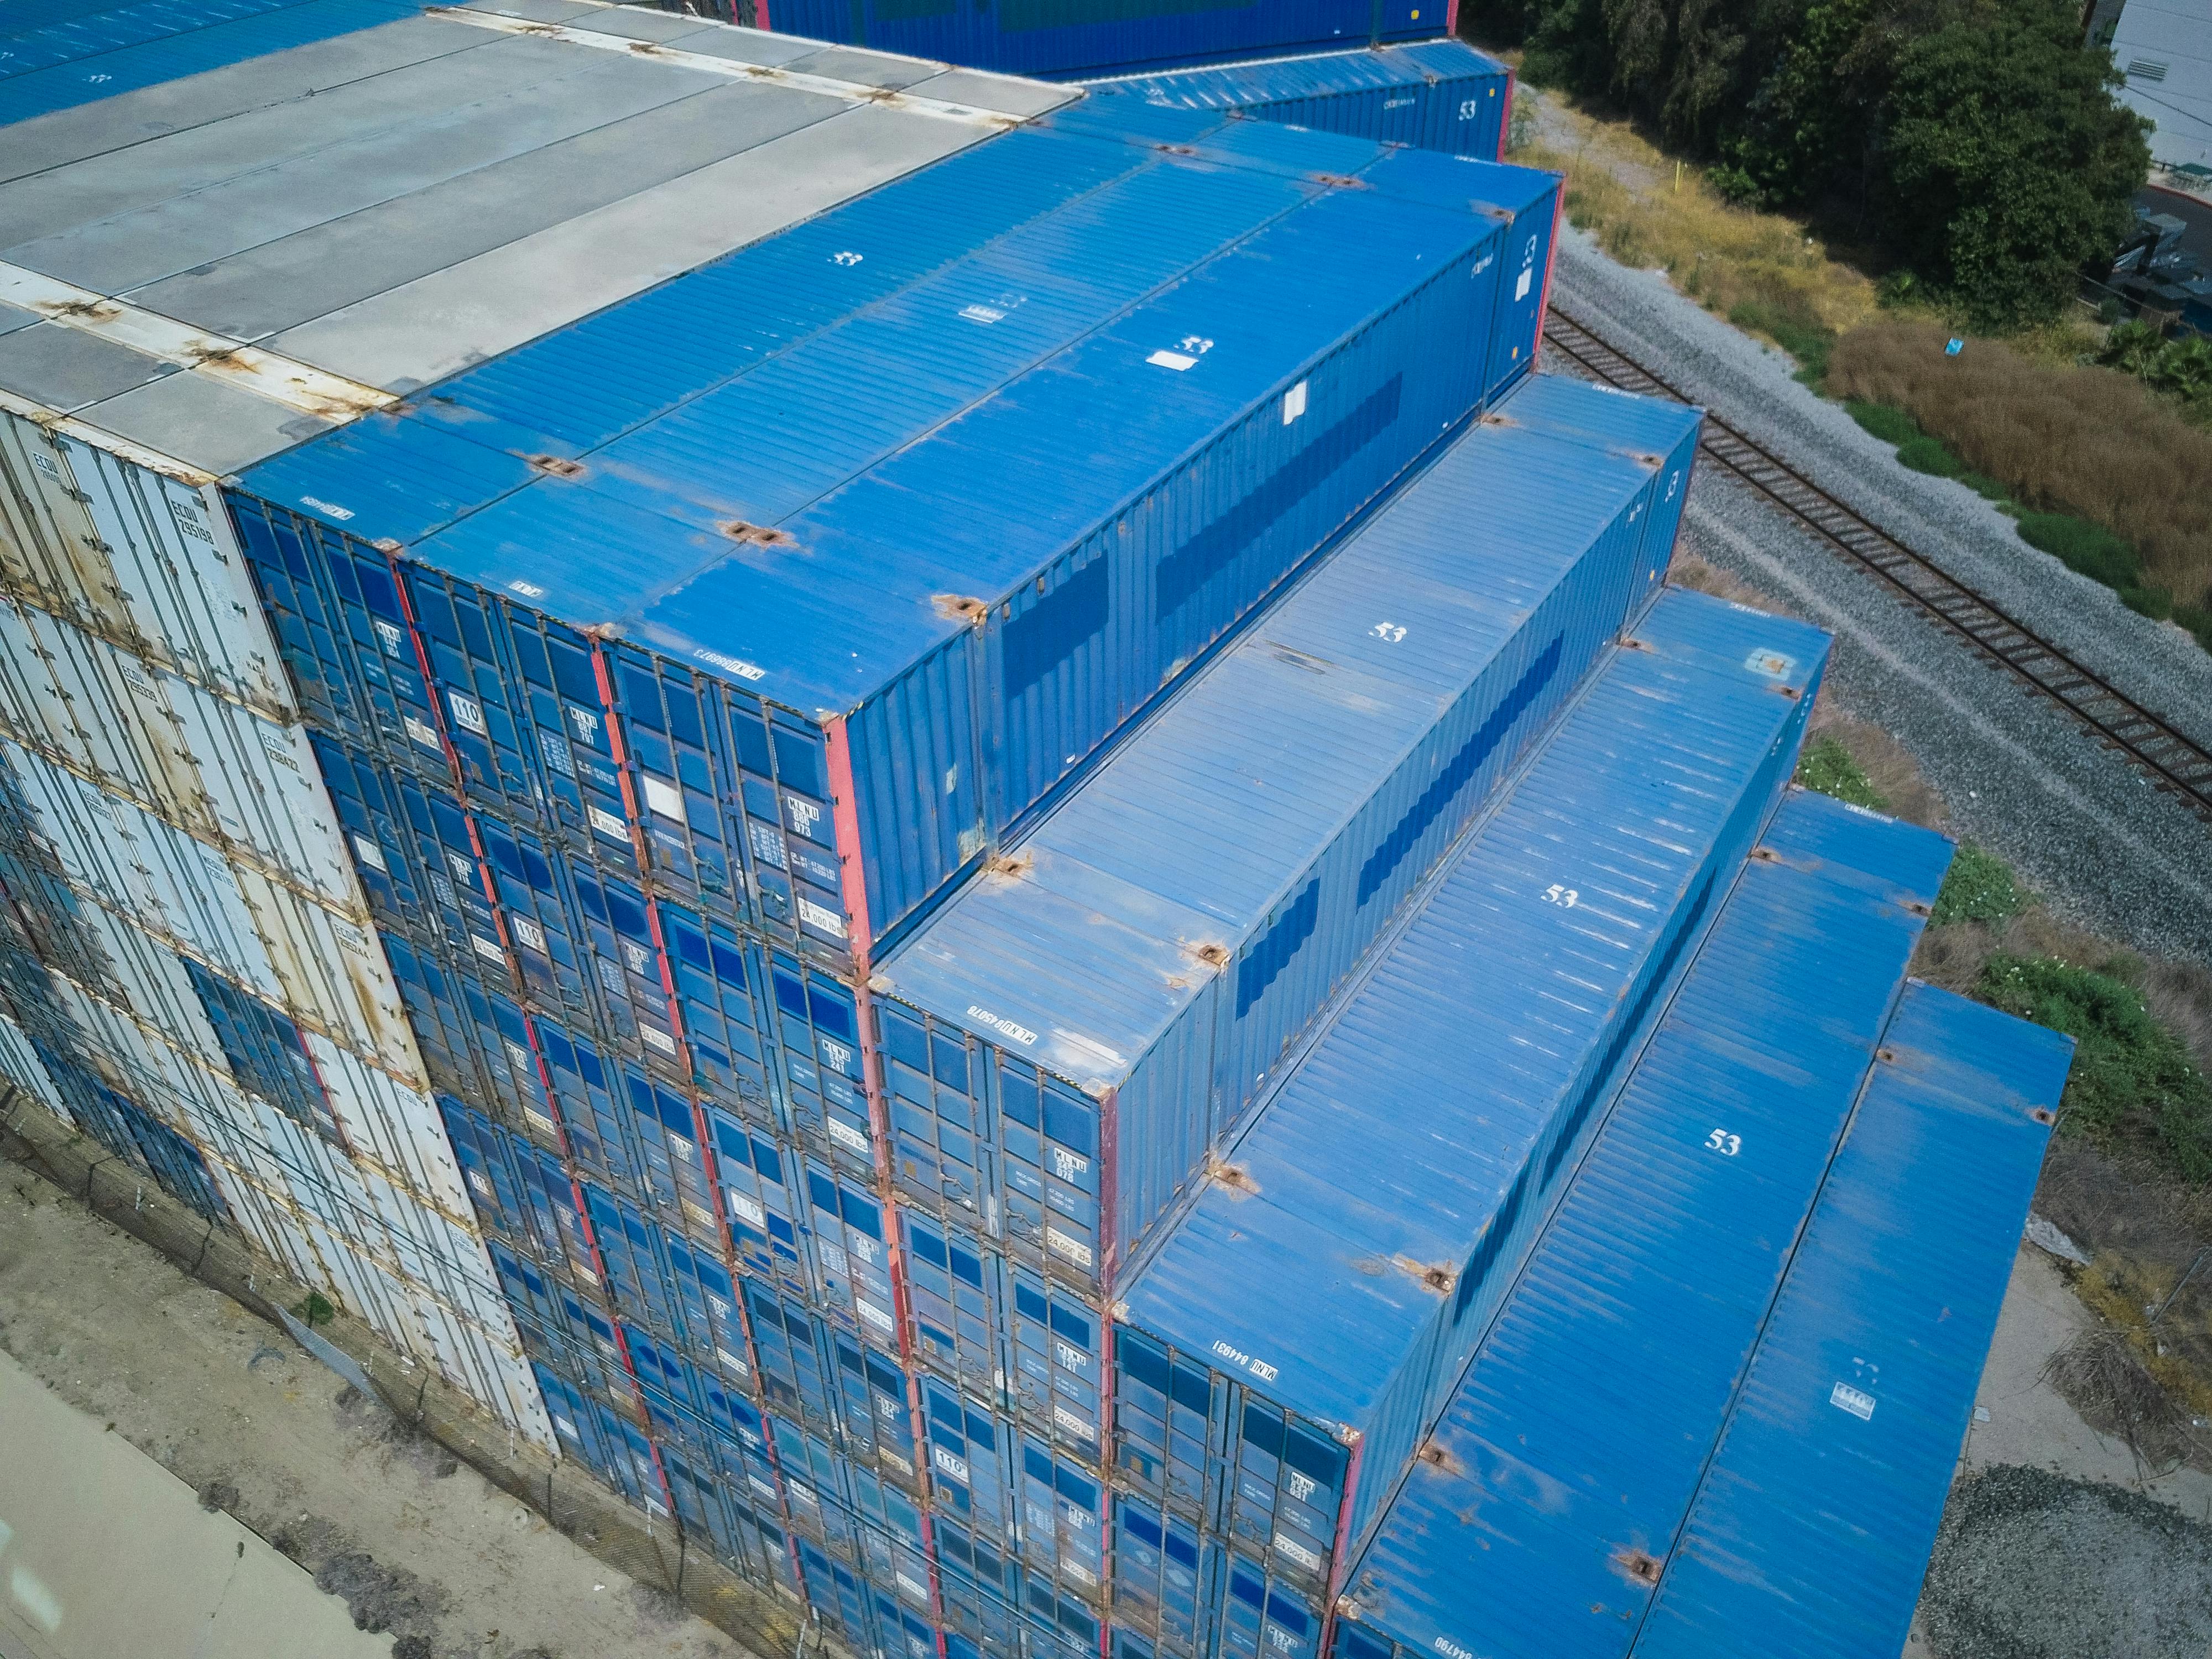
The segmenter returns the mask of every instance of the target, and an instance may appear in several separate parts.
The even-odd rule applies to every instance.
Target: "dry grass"
[[[2128,540],[2142,556],[2145,577],[2186,603],[2203,604],[2212,592],[2212,434],[2191,428],[2166,402],[2131,378],[2109,369],[2039,363],[1994,341],[1975,340],[1956,358],[1942,353],[1948,331],[1936,325],[1883,319],[1856,327],[1837,342],[1829,358],[1827,386],[1836,395],[1901,407],[1967,463],[2038,507],[2078,514]]]
[[[1668,571],[1670,583],[1751,608],[1784,615],[1794,614],[1758,589],[1729,572],[1679,548]]]
[[[1565,173],[1566,208],[1572,223],[1592,233],[1612,257],[1633,268],[1664,270],[1678,288],[1711,310],[1804,357],[1815,335],[1821,342],[1862,322],[1875,310],[1875,286],[1864,274],[1835,257],[1828,244],[1796,219],[1733,206],[1707,183],[1702,168],[1677,162],[1631,126],[1555,91],[1536,92],[1523,86],[1516,91],[1516,108],[1526,112],[1527,141],[1511,150],[1511,161]]]
[[[2197,963],[2161,961],[2148,963],[2140,986],[2151,1014],[2183,1040],[2200,1071],[2212,1076],[2212,970]]]
[[[1948,833],[1950,823],[1941,798],[1925,779],[1910,751],[1885,729],[1846,714],[1824,688],[1808,723],[1809,738],[1832,737],[1841,743],[1886,803],[1886,810],[1893,817]]]
[[[2144,1472],[2163,1474],[2203,1455],[2187,1413],[2147,1368],[2127,1338],[2111,1328],[2093,1328],[2051,1357],[2044,1376],[2093,1428],[2125,1441]]]

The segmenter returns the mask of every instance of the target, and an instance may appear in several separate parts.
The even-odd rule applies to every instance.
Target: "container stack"
[[[1053,80],[1121,74],[1286,54],[1328,53],[1432,40],[1453,33],[1459,0],[1000,0],[964,5],[954,0],[653,0],[665,9],[806,38],[789,44],[797,52],[823,40]]]
[[[2012,1022],[1899,985],[1948,848],[1787,787],[1827,649],[1817,629],[1663,587],[1698,433],[1695,411],[1533,375],[1559,188],[1436,121],[1382,143],[1391,53],[1311,62],[1292,105],[1277,67],[1069,90],[586,3],[345,17],[305,0],[279,56],[233,20],[21,76],[0,205],[0,397],[8,424],[1,1065],[27,1089],[444,1374],[861,1654],[1235,1656],[1503,1652],[1511,1630],[1589,1629],[1590,1651],[1759,1625],[1732,1563],[1750,1524],[1784,1535],[1880,1455],[1897,1523],[1853,1561],[1874,1625],[1910,1596],[2039,1147],[2064,1054]],[[1862,1293],[1845,1214],[1917,1189],[1914,1146],[1986,1194],[1947,1212],[1947,1339],[1889,1362],[1918,1391],[1919,1437],[1878,1453],[1782,1433],[1834,1321],[1870,1354],[1924,1311]],[[1624,1516],[1619,1425],[1642,1374],[1671,1423]],[[1851,1425],[1890,1428],[1886,1382],[1833,1378]],[[1939,1224],[1901,1200],[1883,1212],[1899,1249]],[[1727,1270],[1681,1304],[1688,1249]],[[88,103],[95,72],[143,88]]]

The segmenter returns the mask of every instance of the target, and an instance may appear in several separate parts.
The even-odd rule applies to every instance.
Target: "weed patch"
[[[2194,1186],[2212,1182],[2212,1085],[2197,1069],[2181,1041],[2151,1016],[2141,991],[2124,976],[2130,964],[2118,957],[2097,969],[2075,965],[2057,958],[2000,954],[1991,957],[1983,968],[1975,994],[2000,1009],[2073,1036],[2078,1044],[2063,1100],[2061,1126],[2108,1151],[2135,1147],[2152,1153],[2166,1170]]]
[[[1888,804],[1840,739],[1830,734],[1814,738],[1802,750],[1794,780],[1802,787],[1870,810],[1886,811]]]
[[[1960,844],[1932,909],[1930,921],[1938,925],[1972,921],[1994,927],[2021,912],[2026,902],[2009,865],[1970,841]]]
[[[2212,434],[2192,427],[2165,397],[2118,370],[2044,362],[1995,341],[1972,339],[1956,357],[1945,355],[1949,331],[1932,324],[1884,319],[1855,328],[1838,341],[1829,360],[1827,387],[1848,400],[1895,407],[1961,464],[1944,477],[1973,473],[2034,511],[2022,522],[2025,538],[2112,586],[2138,611],[2176,613],[2195,632],[2198,617],[2212,611]],[[1900,441],[1900,459],[1930,471],[1939,465],[1933,451]],[[2035,522],[2063,518],[2083,526]]]
[[[1900,464],[1910,469],[1927,475],[1948,478],[1955,478],[1966,470],[1965,463],[1951,453],[1940,439],[1922,434],[1898,446],[1898,459]]]
[[[1861,428],[1880,441],[1900,447],[1923,437],[1918,423],[1905,411],[1893,405],[1853,399],[1844,402],[1846,410]]]

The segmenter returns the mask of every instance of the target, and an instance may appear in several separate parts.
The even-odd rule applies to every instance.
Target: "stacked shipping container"
[[[50,42],[52,65],[0,87],[54,114],[13,130],[0,311],[0,1066],[288,1267],[766,1589],[801,1597],[855,1653],[1319,1656],[1363,1549],[1363,1585],[1425,1571],[1385,1505],[1466,1376],[1468,1390],[1577,1205],[1618,1201],[1570,1182],[1685,975],[1755,980],[1779,924],[1747,854],[1789,775],[1826,642],[1812,630],[1689,596],[1654,596],[1679,521],[1695,413],[1554,381],[1523,382],[1539,338],[1557,182],[1469,157],[1445,115],[1504,85],[1452,46],[1130,82],[1034,120],[1064,94],[674,17],[289,9],[281,64],[246,60],[271,22],[172,15],[169,40]],[[1909,833],[1791,804],[1760,848],[1913,927],[1881,873],[1931,856]],[[1134,63],[1195,55],[1119,21],[1039,42]],[[106,107],[70,109],[94,74],[186,77]],[[1398,1638],[1382,1601],[1342,1625],[1340,1650]],[[386,131],[436,134],[435,161],[398,163]],[[497,84],[512,106],[480,119],[453,100]]]
[[[667,10],[705,11],[727,22],[809,38],[787,43],[793,56],[817,52],[819,41],[835,41],[1048,79],[1108,74],[1285,52],[1327,52],[1433,37],[1450,31],[1457,0],[1269,0],[1265,3],[1216,3],[1214,0],[1005,0],[964,5],[957,0],[654,0]]]
[[[1475,158],[1503,160],[1510,122],[1512,75],[1509,68],[1459,41],[1444,40],[1086,82],[1088,95],[1109,112],[1133,100],[1151,108],[1230,111],[1255,118],[1401,143]]]

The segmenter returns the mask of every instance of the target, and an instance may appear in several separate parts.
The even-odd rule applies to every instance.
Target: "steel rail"
[[[2212,754],[1950,574],[1881,530],[1732,425],[1708,410],[1700,439],[1701,454],[1884,583],[1920,612],[2047,700],[2057,704],[2154,785],[2212,823]],[[1544,341],[1593,378],[1620,389],[1690,402],[1683,393],[1554,306],[1546,314]]]

